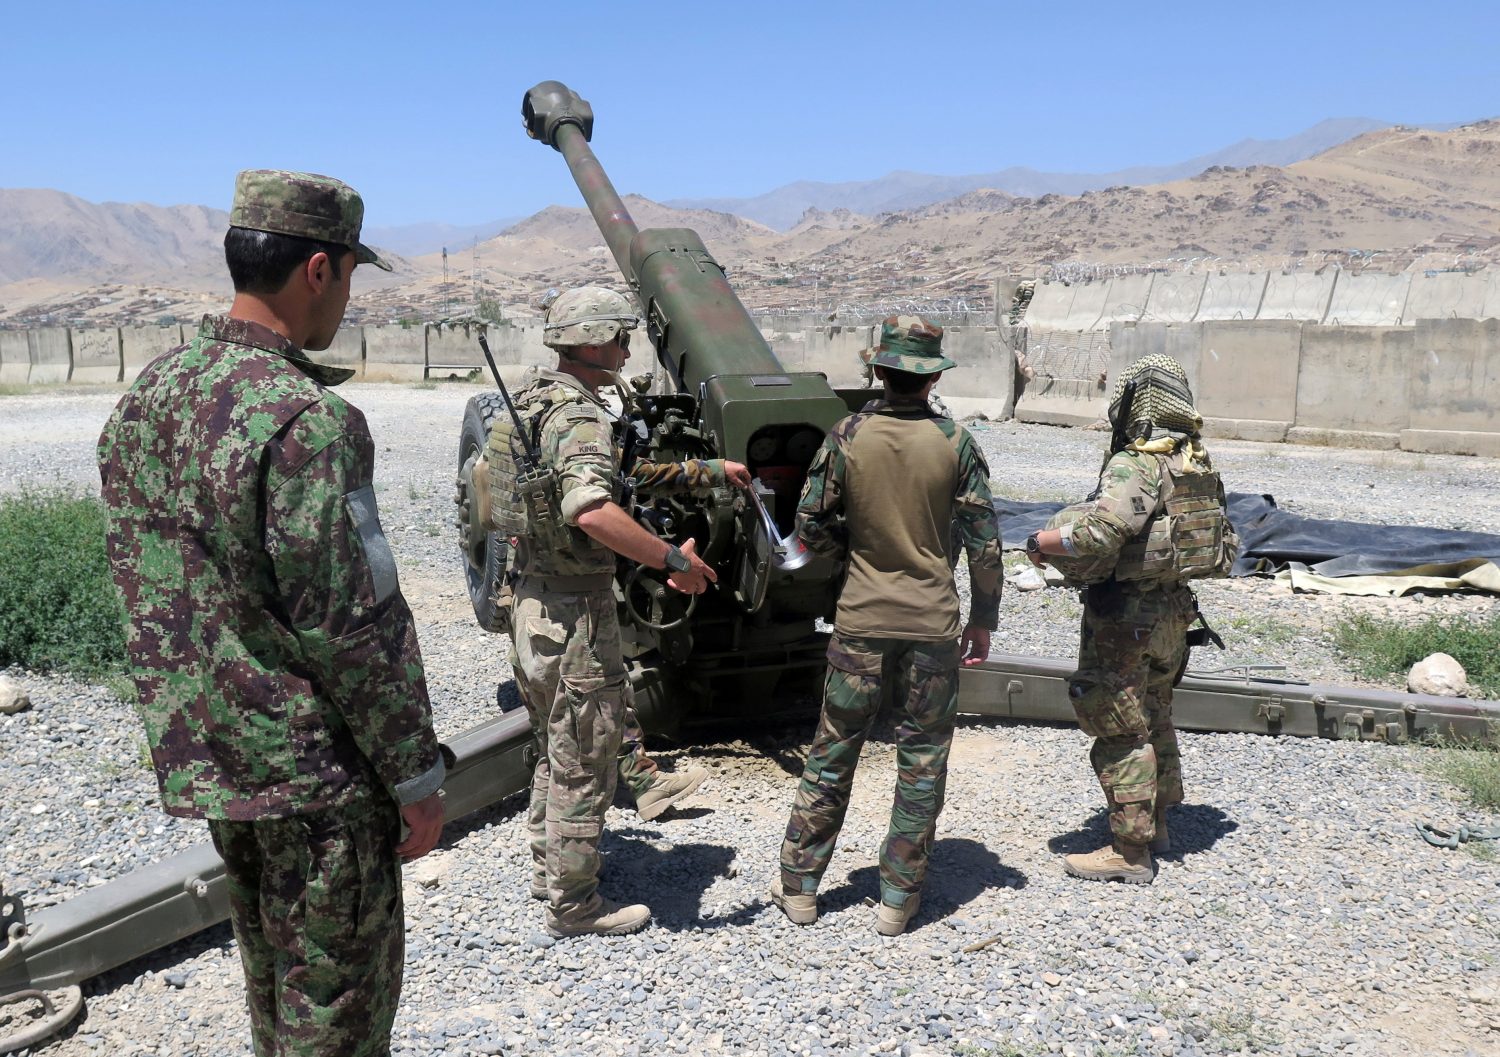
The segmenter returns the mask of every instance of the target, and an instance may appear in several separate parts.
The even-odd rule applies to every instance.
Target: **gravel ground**
[[[888,810],[893,751],[883,734],[869,746],[845,832],[822,889],[822,919],[809,930],[789,925],[764,899],[811,726],[665,753],[664,762],[702,762],[713,776],[689,807],[648,825],[626,810],[611,815],[604,883],[611,897],[651,903],[657,923],[639,936],[554,942],[542,934],[540,908],[525,896],[524,821],[516,798],[450,826],[441,849],[408,875],[408,984],[394,1039],[396,1053],[1071,1054],[1500,1054],[1500,869],[1490,855],[1432,850],[1411,836],[1412,821],[1462,817],[1451,789],[1425,776],[1420,749],[1231,735],[1183,734],[1189,800],[1172,826],[1179,845],[1150,888],[1092,885],[1064,878],[1054,858],[1108,839],[1084,739],[1076,730],[964,720],[956,738],[948,798],[921,914],[907,936],[886,941],[872,931],[876,855]],[[206,838],[202,824],[161,815],[131,712],[105,688],[12,670],[34,700],[32,711],[0,719],[3,885],[38,908]],[[492,714],[494,681],[507,678],[501,643],[474,627],[448,523],[458,416],[473,387],[352,386],[378,440],[381,509],[419,625],[441,735],[449,736]],[[1500,533],[1496,460],[1223,442],[1211,445],[1229,488],[1273,493],[1282,506],[1315,516],[1451,525]],[[225,926],[90,981],[88,1018],[45,1054],[248,1055],[238,960]],[[1284,664],[1295,679],[1358,682],[1327,639],[1338,614],[1368,610],[1404,618],[1494,612],[1494,601],[1473,596],[1391,601],[1298,596],[1263,580],[1204,584],[1202,605],[1230,641],[1227,662]],[[31,485],[96,489],[93,443],[117,393],[88,390],[0,398],[0,493]],[[976,425],[1002,495],[1072,500],[1092,487],[1102,435],[1007,423]],[[1078,604],[1069,591],[1007,592],[997,650],[1064,657],[1075,649]]]

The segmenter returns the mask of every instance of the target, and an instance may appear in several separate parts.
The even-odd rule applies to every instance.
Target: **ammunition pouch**
[[[1180,469],[1184,455],[1161,456],[1162,486],[1158,509],[1145,528],[1122,548],[1113,574],[1119,581],[1180,581],[1227,576],[1238,553],[1238,540],[1225,514],[1225,499],[1222,483],[1216,471],[1186,473]]]
[[[515,396],[515,410],[523,428],[531,434],[529,438],[518,435],[514,421],[507,412],[496,417],[486,446],[485,456],[489,469],[492,529],[507,536],[525,536],[533,541],[539,550],[566,551],[571,545],[571,535],[562,515],[560,487],[556,471],[549,467],[533,464],[528,452],[537,450],[543,419],[557,403],[536,390],[524,390]]]

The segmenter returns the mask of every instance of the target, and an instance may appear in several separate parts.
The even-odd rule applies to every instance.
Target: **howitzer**
[[[637,520],[672,543],[695,539],[699,553],[719,573],[719,588],[702,597],[694,613],[647,570],[633,570],[617,579],[625,647],[636,691],[636,706],[646,728],[667,733],[683,723],[766,714],[768,702],[791,699],[821,673],[825,640],[815,623],[834,609],[839,577],[833,562],[790,552],[795,506],[811,460],[829,427],[874,394],[868,390],[834,390],[822,374],[786,372],[698,234],[684,227],[639,230],[590,147],[594,116],[588,103],[560,82],[546,81],[526,92],[521,110],[528,135],[562,154],[628,286],[641,303],[645,329],[660,367],[653,390],[629,395],[621,428],[635,437],[635,456],[656,462],[718,457],[745,463],[757,481],[754,496],[726,486],[705,497],[638,497]],[[502,411],[497,394],[485,394],[469,402],[459,454],[460,523],[471,597],[479,621],[493,630],[504,626],[495,604],[504,543],[474,516],[471,475],[493,417]]]

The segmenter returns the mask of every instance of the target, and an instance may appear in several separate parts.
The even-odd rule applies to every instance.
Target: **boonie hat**
[[[879,342],[865,358],[869,364],[916,374],[930,374],[957,367],[956,363],[942,354],[941,348],[943,329],[918,315],[895,315],[882,321]]]
[[[281,170],[245,170],[238,174],[230,219],[231,226],[317,240],[345,246],[354,252],[358,263],[370,264],[389,272],[392,266],[359,241],[364,211],[363,201],[355,190],[341,181],[323,175]]]

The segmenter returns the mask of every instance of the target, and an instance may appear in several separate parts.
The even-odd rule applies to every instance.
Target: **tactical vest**
[[[1223,485],[1216,471],[1182,473],[1184,455],[1158,456],[1161,473],[1161,491],[1157,512],[1142,531],[1122,548],[1113,573],[1117,581],[1176,581],[1227,576],[1238,552],[1238,540],[1226,516]]]
[[[570,547],[571,539],[562,514],[560,489],[556,471],[540,462],[530,469],[523,468],[530,461],[526,451],[539,452],[541,429],[549,413],[564,400],[553,385],[539,385],[519,390],[513,398],[516,415],[526,433],[524,439],[516,433],[516,423],[508,412],[502,411],[493,421],[485,452],[489,473],[492,528],[506,536],[528,536],[543,550],[562,550]]]

